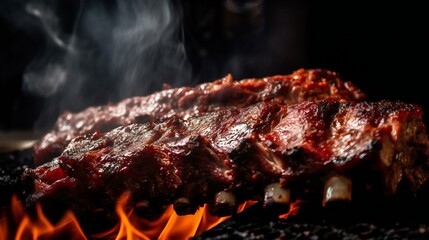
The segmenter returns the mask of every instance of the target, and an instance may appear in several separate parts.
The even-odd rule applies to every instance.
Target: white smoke
[[[165,1],[118,1],[117,20],[112,32],[112,50],[109,64],[114,73],[122,73],[117,77],[122,79],[126,84],[120,85],[121,94],[122,98],[129,94],[134,86],[138,86],[143,80],[150,81],[151,78],[160,81],[172,81],[167,79],[177,77],[186,81],[190,79],[190,68],[183,43],[179,40],[180,26],[180,15]]]
[[[62,17],[58,12],[58,6],[49,5],[49,1],[35,1],[25,4],[25,11],[38,21],[39,25],[46,37],[44,48],[40,55],[29,64],[23,76],[23,89],[28,92],[46,98],[46,107],[41,114],[36,127],[53,121],[59,113],[65,110],[77,111],[94,104],[104,104],[110,101],[114,102],[126,97],[145,94],[160,89],[163,83],[174,85],[190,84],[191,76],[191,67],[187,58],[183,40],[182,27],[182,6],[172,1],[155,1],[147,0],[125,1],[87,1],[81,0],[74,18],[73,29],[65,29]]]

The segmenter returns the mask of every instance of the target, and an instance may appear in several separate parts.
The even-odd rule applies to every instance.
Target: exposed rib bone
[[[210,213],[214,216],[226,216],[231,215],[237,211],[238,206],[236,201],[236,197],[233,193],[225,191],[221,191],[217,193],[216,192],[214,203],[213,205],[209,205],[209,209]]]
[[[331,177],[325,182],[325,185],[323,195],[323,206],[325,206],[330,203],[339,201],[342,202],[350,202],[352,199],[352,182],[350,178],[343,176],[337,175],[335,175]]]
[[[274,183],[267,185],[265,189],[264,203],[264,207],[268,207],[272,205],[289,205],[290,203],[290,190],[281,186],[279,183]]]

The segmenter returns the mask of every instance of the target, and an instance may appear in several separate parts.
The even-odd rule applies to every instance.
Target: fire
[[[13,239],[17,240],[26,239],[58,239],[65,238],[75,240],[80,240],[87,239],[82,230],[77,219],[72,212],[68,212],[55,224],[51,223],[44,214],[41,206],[37,204],[36,208],[37,218],[33,219],[28,215],[16,196],[13,196],[11,202],[11,212],[2,214],[2,222],[0,226],[0,239]],[[14,223],[16,231],[14,235],[11,230]],[[14,222],[7,221],[10,217]]]
[[[278,218],[281,219],[286,219],[290,216],[292,216],[298,214],[299,208],[300,210],[301,204],[304,202],[301,200],[297,200],[291,203],[289,211],[287,213],[279,215]]]
[[[224,217],[211,216],[206,205],[205,205],[197,210],[195,214],[192,215],[178,216],[175,212],[171,204],[158,219],[150,221],[140,218],[131,210],[127,212],[125,211],[127,203],[130,197],[130,193],[124,193],[119,199],[116,205],[116,212],[121,220],[119,222],[115,227],[108,231],[103,233],[92,235],[91,238],[111,238],[116,236],[115,240],[124,239],[130,240],[139,239],[187,239],[194,236],[197,236],[203,232],[208,230],[231,217]],[[246,208],[254,204],[255,202],[249,201],[239,206],[238,212],[242,211]]]
[[[175,212],[171,204],[160,217],[154,220],[143,219],[136,214],[133,209],[128,209],[128,205],[131,194],[127,192],[122,195],[118,200],[115,209],[119,220],[117,225],[107,231],[100,233],[86,236],[81,227],[75,215],[69,211],[56,223],[52,223],[45,215],[41,206],[36,205],[36,217],[31,217],[25,210],[16,196],[12,196],[10,212],[2,212],[0,220],[0,239],[34,239],[63,239],[63,238],[76,240],[97,239],[133,240],[148,239],[186,239],[199,235],[231,217],[217,217],[210,214],[206,205],[200,208],[192,215],[178,216]],[[280,218],[286,218],[297,213],[300,206],[301,201],[297,201],[291,204],[290,212],[278,216]],[[256,201],[247,201],[239,206],[238,213],[256,203]]]

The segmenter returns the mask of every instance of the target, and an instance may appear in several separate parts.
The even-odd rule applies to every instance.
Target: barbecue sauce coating
[[[232,107],[245,107],[258,102],[273,102],[281,104],[291,104],[308,100],[327,99],[332,99],[340,101],[361,101],[366,97],[359,89],[350,82],[343,82],[335,72],[318,69],[300,69],[289,75],[281,75],[268,77],[260,79],[246,79],[239,81],[234,81],[231,75],[215,81],[201,84],[194,87],[183,87],[165,90],[146,96],[132,97],[115,104],[111,103],[106,105],[90,107],[78,113],[65,112],[58,118],[52,130],[40,139],[34,146],[34,158],[36,165],[45,163],[60,155],[70,141],[77,136],[99,132],[106,132],[117,127],[134,123],[144,123],[150,121],[155,122],[175,116],[186,119],[191,117]]]
[[[119,127],[106,133],[98,132],[74,138],[57,160],[32,169],[27,169],[23,177],[28,181],[36,183],[35,188],[28,188],[26,204],[31,205],[37,202],[50,202],[60,192],[70,199],[81,198],[81,203],[72,202],[75,210],[95,206],[112,206],[122,192],[131,191],[136,202],[143,201],[152,206],[161,206],[174,203],[176,199],[186,198],[195,208],[205,203],[212,203],[216,193],[220,191],[233,192],[239,201],[263,198],[265,186],[276,181],[299,192],[306,192],[310,186],[312,191],[322,191],[324,178],[332,174],[340,174],[372,184],[381,185],[386,194],[394,194],[400,182],[407,181],[412,191],[416,191],[426,184],[429,175],[428,162],[428,138],[422,120],[422,110],[420,106],[401,102],[345,102],[330,100],[319,100],[287,105],[263,102],[243,108],[232,107],[203,115],[183,119],[175,116],[158,123],[133,124]],[[365,178],[368,171],[379,174],[381,183],[375,183]],[[103,202],[80,204],[86,201],[94,201],[93,195],[102,196]]]

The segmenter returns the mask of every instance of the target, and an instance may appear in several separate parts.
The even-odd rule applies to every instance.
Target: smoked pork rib
[[[36,203],[65,201],[67,206],[75,210],[112,205],[124,191],[132,192],[136,203],[155,209],[173,203],[178,214],[189,214],[202,204],[220,205],[225,201],[233,205],[246,200],[264,200],[268,184],[277,183],[282,188],[294,189],[297,195],[310,189],[323,195],[324,180],[330,184],[347,183],[355,181],[366,181],[363,186],[376,185],[387,194],[395,194],[400,183],[405,183],[413,193],[426,185],[429,174],[428,155],[428,139],[422,119],[422,110],[420,106],[401,102],[345,102],[330,100],[319,100],[287,105],[263,102],[243,108],[226,108],[219,111],[184,119],[176,117],[157,123],[133,124],[119,127],[106,133],[97,132],[75,138],[57,159],[33,169],[27,169],[24,175],[25,182],[31,183],[26,193],[28,206]],[[372,177],[375,172],[379,178],[365,178],[369,172]]]
[[[57,120],[52,130],[40,139],[34,146],[34,159],[37,166],[60,155],[69,142],[75,137],[97,131],[104,132],[119,126],[135,123],[143,123],[149,121],[158,121],[176,115],[185,119],[189,117],[219,110],[225,107],[245,107],[257,102],[266,101],[287,104],[301,102],[305,100],[330,99],[349,101],[361,101],[366,97],[359,89],[350,82],[343,82],[335,72],[318,69],[300,69],[289,75],[281,75],[258,79],[246,79],[239,81],[233,81],[231,74],[217,81],[201,84],[194,87],[184,87],[164,90],[147,96],[127,98],[118,103],[92,107],[76,113],[64,112]]]

